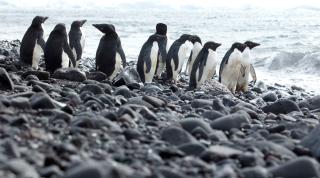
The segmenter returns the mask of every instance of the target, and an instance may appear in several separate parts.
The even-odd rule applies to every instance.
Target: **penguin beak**
[[[43,22],[44,22],[50,17],[43,17]]]
[[[216,43],[216,46],[217,48],[223,44],[220,43]]]
[[[88,21],[86,20],[81,20],[83,21],[79,21],[81,22],[81,27],[83,25]]]
[[[253,47],[256,47],[261,45],[258,43],[253,43]]]
[[[92,26],[93,26],[99,30],[100,30],[100,27],[102,27],[98,24],[92,24]]]

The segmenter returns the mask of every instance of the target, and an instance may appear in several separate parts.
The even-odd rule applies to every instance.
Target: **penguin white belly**
[[[216,69],[218,64],[217,55],[216,51],[210,50],[209,48],[208,60],[210,61],[207,61],[208,65],[208,74],[206,80],[208,80],[212,79],[215,73],[216,73]]]
[[[69,64],[70,60],[69,57],[63,50],[62,54],[62,58],[60,59],[62,59],[62,63],[61,64],[62,68],[68,68],[70,63]]]
[[[121,69],[122,71],[123,66],[122,68],[122,62],[120,54],[117,52],[116,55],[115,64],[115,68],[113,72],[110,76],[109,79],[112,80],[113,80],[113,79],[117,74]]]
[[[189,76],[191,75],[192,67],[195,60],[202,48],[202,45],[198,42],[196,42],[193,47],[192,52],[191,60],[187,67],[187,71]]]
[[[225,65],[221,76],[221,83],[227,87],[232,93],[235,93],[237,83],[240,71],[241,61],[242,56],[240,52],[241,51],[235,50],[230,56],[228,62],[229,63]]]
[[[145,78],[145,83],[151,83],[154,75],[155,73],[157,62],[158,55],[159,49],[157,42],[153,42],[153,43],[150,54],[151,64],[151,68],[149,72],[147,74],[146,70],[146,66],[144,66]]]
[[[158,67],[156,72],[156,76],[160,76],[163,71],[164,71],[165,65],[165,61],[163,61],[163,59],[161,55],[162,54],[159,54],[158,59],[157,63],[158,61]]]
[[[182,44],[179,49],[178,54],[178,58],[179,62],[177,70],[175,70],[174,63],[172,59],[171,62],[171,66],[173,66],[172,69],[173,73],[172,71],[174,81],[177,81],[178,75],[181,71],[182,69],[182,65],[183,67],[186,57],[187,59],[188,45],[186,43],[184,44]]]
[[[80,42],[82,50],[84,49],[85,45],[85,34],[83,30],[82,31],[82,27],[80,27],[80,30],[82,34],[81,37]]]
[[[245,91],[244,92],[248,90],[249,78],[250,68],[251,58],[250,49],[248,48],[246,48],[243,53],[242,56],[242,60],[240,62],[240,71],[237,83],[237,90],[241,91]]]
[[[75,48],[72,48],[72,51],[74,55],[75,59],[77,59],[77,54]],[[76,60],[76,66],[75,67],[77,68],[79,64],[79,62],[80,61]],[[71,63],[70,65],[72,65]]]
[[[36,70],[38,69],[41,56],[41,55],[43,52],[42,48],[41,47],[37,42],[37,40],[36,40],[33,52],[32,61],[32,67],[36,69]]]

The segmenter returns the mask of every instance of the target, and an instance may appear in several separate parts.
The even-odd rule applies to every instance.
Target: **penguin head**
[[[56,25],[53,31],[57,33],[66,34],[66,28],[64,23],[60,23]]]
[[[197,42],[201,44],[202,44],[201,39],[199,36],[195,35],[194,34],[191,38],[191,42],[194,44]]]
[[[110,24],[93,24],[94,28],[95,27],[103,33],[105,34],[116,33],[114,25]]]
[[[74,21],[71,25],[71,28],[74,29],[78,29],[84,25],[84,23],[88,20],[76,20],[78,21]]]
[[[206,42],[204,45],[204,48],[213,50],[214,51],[220,46],[222,45],[219,43],[214,42],[212,41],[208,41],[210,42]]]
[[[151,41],[155,41],[159,42],[165,40],[166,38],[166,36],[157,34],[154,34],[150,36],[149,39]]]
[[[259,45],[261,44],[257,43],[251,41],[247,41],[243,44],[247,45],[247,47],[250,47],[248,48],[253,49],[254,47],[261,46]]]
[[[161,35],[166,35],[167,33],[167,25],[163,23],[158,23],[156,26],[156,34]]]
[[[238,43],[240,42],[237,42],[233,43],[233,44],[231,48],[232,50],[237,49],[241,52],[245,51],[243,50],[248,46],[246,44]]]
[[[41,26],[41,24],[45,22],[48,18],[48,17],[41,16],[37,16],[33,19],[32,24],[32,26]]]
[[[179,40],[183,42],[190,41],[191,43],[192,37],[193,36],[188,34],[184,34],[180,36]]]

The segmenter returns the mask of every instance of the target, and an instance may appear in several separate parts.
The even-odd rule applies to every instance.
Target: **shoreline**
[[[120,74],[114,83],[105,80],[105,76],[98,72],[84,72],[74,69],[61,69],[52,76],[44,71],[33,71],[28,67],[21,65],[18,60],[18,41],[10,42],[0,41],[0,135],[0,177],[30,177],[75,178],[83,175],[101,177],[111,177],[115,175],[132,178],[153,177],[252,177],[320,177],[319,150],[320,139],[318,135],[320,119],[320,97],[306,91],[302,88],[277,85],[267,85],[262,82],[250,86],[248,92],[234,96],[223,86],[214,79],[195,91],[187,91],[188,77],[182,75],[179,85],[166,85],[160,81],[144,86],[139,85],[136,73],[130,67]],[[129,62],[129,66],[133,66],[135,62]]]

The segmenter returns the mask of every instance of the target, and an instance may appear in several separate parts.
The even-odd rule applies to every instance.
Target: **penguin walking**
[[[166,57],[161,55],[161,53],[159,50],[158,57],[155,73],[155,76],[159,78],[164,70],[166,65]],[[155,34],[161,35],[165,37],[164,46],[167,54],[167,25],[163,23],[158,23],[156,26],[156,32]]]
[[[216,70],[217,62],[218,64],[216,49],[222,44],[218,43],[212,42],[206,42],[203,47],[197,56],[197,57],[194,62],[192,68],[190,78],[189,89],[193,89],[197,88],[207,80],[209,75],[210,75]]]
[[[186,71],[189,77],[191,74],[193,64],[199,53],[202,48],[202,43],[200,37],[199,37],[195,35],[195,37],[194,35],[191,41],[193,44],[193,50],[192,48],[191,53],[186,67]]]
[[[220,82],[224,85],[234,94],[235,94],[236,88],[237,83],[241,68],[242,53],[246,47],[246,45],[241,43],[235,42],[227,52],[223,58],[223,59],[220,65],[219,76],[219,82]]]
[[[48,19],[48,17],[38,16],[36,16],[33,20],[31,25],[27,30],[22,39],[20,49],[20,61],[24,63],[32,66],[33,68],[38,69],[40,59],[45,47],[45,42],[43,38],[44,31],[42,26],[44,22]]]
[[[105,73],[109,79],[109,80],[113,80],[117,73],[124,68],[126,64],[126,60],[125,55],[122,48],[120,39],[118,35],[115,30],[115,27],[111,24],[94,24],[92,25],[105,34],[104,35],[100,40],[100,41],[96,54],[96,70]]]
[[[252,65],[251,53],[251,49],[252,49],[255,47],[260,45],[261,44],[250,41],[246,41],[244,44],[247,46],[243,52],[242,55],[241,65],[240,70],[240,75],[239,75],[237,84],[236,91],[241,91],[245,92],[248,90],[249,78],[250,73],[253,75],[253,78],[257,78],[255,76],[255,72],[252,74],[252,69],[254,72],[254,69]]]
[[[186,34],[184,34],[172,44],[168,52],[166,59],[166,65],[167,79],[169,80],[174,79],[172,80],[176,83],[177,82],[178,74],[181,72],[182,68],[183,65],[187,57],[189,48],[187,44],[187,41],[191,42],[192,38],[192,35]]]
[[[166,36],[162,35],[155,34],[150,36],[148,40],[143,45],[138,58],[137,66],[137,70],[141,79],[142,83],[151,83],[156,70],[157,63],[160,59],[159,60],[159,55],[165,58],[166,56],[166,43],[167,39]]]
[[[70,47],[68,43],[67,31],[66,30],[65,24],[61,23],[58,23],[50,34],[45,47],[44,54],[46,69],[48,71],[52,73],[57,69],[60,68],[67,68],[69,67],[70,59],[73,67],[75,67],[76,63],[76,60]]]
[[[83,50],[85,45],[85,34],[82,29],[82,27],[86,21],[86,20],[77,21],[79,20],[72,22],[71,27],[68,35],[69,37],[69,41],[70,47],[76,59],[76,66],[74,67],[78,67],[80,60],[82,57]]]

